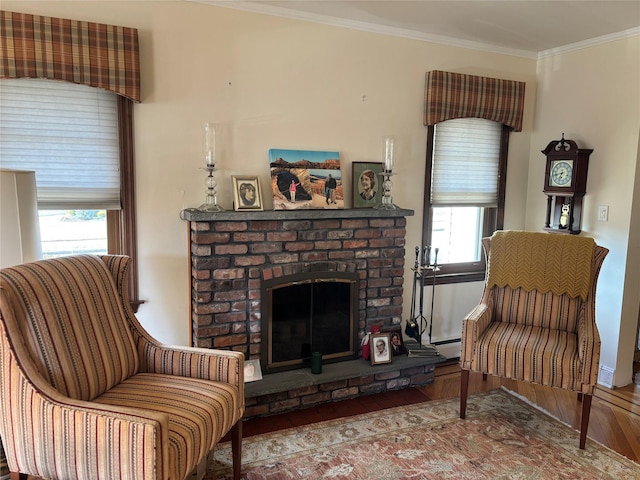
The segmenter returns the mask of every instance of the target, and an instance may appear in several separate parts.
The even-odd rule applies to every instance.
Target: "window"
[[[481,281],[484,277],[485,265],[480,242],[481,237],[490,235],[497,229],[503,228],[508,142],[510,131],[521,131],[524,106],[525,82],[434,70],[426,73],[424,123],[428,128],[423,227],[422,238],[423,245],[430,245],[442,251],[441,273],[437,282]]]
[[[68,255],[85,253],[100,255],[108,253],[108,240],[106,216],[106,210],[39,210],[39,220],[42,251],[42,258],[51,258]]]
[[[45,258],[75,253],[103,253],[126,254],[134,259],[129,294],[133,304],[137,307],[137,274],[135,268],[135,216],[133,201],[133,181],[132,102],[111,92],[83,85],[39,79],[2,79],[0,93],[0,153],[1,167],[36,171],[43,255]]]
[[[136,251],[136,235],[133,124],[133,102],[140,102],[140,76],[138,30],[126,27],[5,11],[0,11],[0,19],[7,40],[0,43],[0,57],[8,60],[3,66],[3,79],[0,84],[4,91],[5,79],[39,79],[43,78],[103,89],[116,94],[120,189],[120,210],[106,210],[108,245],[109,253],[129,255],[132,259],[128,279],[129,297],[134,310],[139,304],[138,295]],[[84,53],[81,55],[69,55],[70,51]],[[0,125],[4,128],[4,120]]]
[[[461,118],[444,121],[428,127],[426,179],[423,230],[423,244],[438,248],[438,263],[441,269],[440,283],[482,280],[485,270],[484,257],[481,242],[482,237],[489,236],[497,229],[502,228],[504,207],[504,191],[506,179],[506,163],[509,128],[493,121],[477,118]]]
[[[18,168],[35,171],[38,196],[39,209],[120,209],[119,144],[117,105],[117,95],[104,90],[77,84],[39,79],[3,79],[1,85],[0,139],[3,167]]]
[[[104,254],[108,252],[106,209],[120,209],[119,144],[116,94],[83,85],[38,79],[8,79],[2,81],[1,106],[2,166],[36,171],[42,250],[44,258],[81,253]]]
[[[480,261],[482,253],[478,240],[483,234],[483,219],[484,209],[479,207],[432,207],[433,222],[431,240],[429,244],[439,248],[438,263],[440,265]]]

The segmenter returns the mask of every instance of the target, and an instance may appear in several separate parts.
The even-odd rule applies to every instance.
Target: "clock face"
[[[573,160],[558,160],[556,161],[552,161],[549,179],[549,186],[558,187],[570,187],[572,182]]]

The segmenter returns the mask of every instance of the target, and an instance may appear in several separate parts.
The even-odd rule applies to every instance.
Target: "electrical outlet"
[[[598,209],[598,220],[600,221],[604,221],[604,222],[608,221],[609,206],[605,205],[600,205]]]

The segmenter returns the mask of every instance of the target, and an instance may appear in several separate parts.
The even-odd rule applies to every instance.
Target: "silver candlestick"
[[[390,177],[394,174],[390,171],[384,171],[380,174],[382,178],[382,195],[381,204],[375,206],[379,209],[395,209],[399,207],[394,206],[391,192],[393,184]]]
[[[206,180],[206,191],[205,202],[198,209],[202,211],[212,212],[217,211],[225,211],[221,206],[217,204],[217,183],[214,176],[215,165],[208,165],[205,169],[208,173]]]

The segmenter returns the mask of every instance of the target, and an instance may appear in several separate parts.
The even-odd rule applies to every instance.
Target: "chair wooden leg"
[[[487,373],[483,373],[482,376],[482,380],[486,382],[488,377],[488,374]]]
[[[197,480],[200,480],[204,478],[207,469],[209,464],[209,459],[208,454],[196,467],[191,476],[193,478]]]
[[[592,398],[593,395],[583,394],[582,405],[582,414],[580,434],[580,440],[579,449],[585,449],[586,440],[589,421]]]
[[[10,472],[10,480],[27,480],[28,476],[28,475],[24,473],[14,472]]]
[[[242,453],[242,419],[239,419],[236,423],[232,428],[231,433],[232,449],[233,471],[233,480],[240,480],[241,476],[241,471],[242,465],[241,461]]]
[[[460,418],[465,420],[466,413],[466,409],[468,390],[469,378],[469,374],[470,374],[469,370],[462,369],[461,372],[460,397]]]

